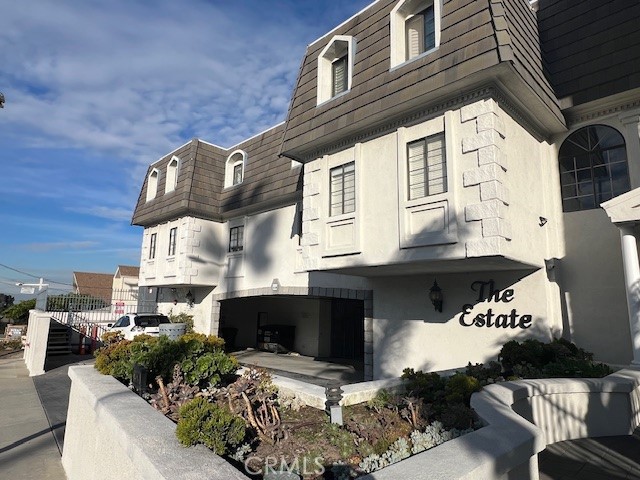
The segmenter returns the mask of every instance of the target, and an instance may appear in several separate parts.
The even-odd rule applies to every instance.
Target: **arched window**
[[[154,168],[149,175],[147,181],[147,185],[146,200],[147,202],[155,198],[157,194],[157,190],[158,182],[159,171]]]
[[[568,212],[598,208],[601,203],[630,190],[630,185],[625,142],[623,136],[614,128],[603,125],[593,125],[578,130],[565,139],[559,150],[559,161],[563,206],[563,211]]]
[[[179,166],[179,161],[178,157],[174,156],[168,164],[167,166],[167,170],[165,188],[165,194],[175,190],[177,183],[178,170]]]
[[[237,150],[230,154],[226,162],[225,175],[225,180],[224,184],[225,188],[242,183],[244,178],[244,171],[247,155],[243,150]]]

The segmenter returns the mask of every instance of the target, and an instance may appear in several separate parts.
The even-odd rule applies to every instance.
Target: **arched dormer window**
[[[158,169],[154,168],[150,173],[147,180],[147,187],[146,200],[147,202],[155,198],[157,194],[158,181],[159,173]]]
[[[224,184],[225,188],[233,186],[242,183],[244,179],[244,171],[247,158],[247,153],[241,150],[236,150],[230,154],[226,162],[225,175],[225,182]]]
[[[170,160],[167,166],[166,180],[165,187],[165,194],[176,190],[179,165],[179,158],[175,156]]]
[[[390,23],[390,64],[391,68],[418,57],[435,49],[440,45],[440,29],[441,7],[442,0],[400,0],[391,12]]]
[[[614,128],[603,125],[595,125],[582,128],[571,134],[562,144],[559,151],[559,162],[563,207],[563,211],[568,212],[598,208],[601,203],[630,190],[630,185],[625,141],[622,135]]]

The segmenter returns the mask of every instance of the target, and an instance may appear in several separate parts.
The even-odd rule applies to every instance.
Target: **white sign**
[[[35,292],[35,287],[32,287],[22,286],[20,290],[20,293],[23,294],[34,294]]]

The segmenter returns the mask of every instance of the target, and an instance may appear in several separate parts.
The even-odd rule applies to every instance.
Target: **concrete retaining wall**
[[[487,425],[481,429],[361,478],[365,480],[417,480],[425,478],[432,480],[535,480],[539,479],[537,455],[549,443],[578,437],[629,434],[640,424],[640,370],[623,370],[602,379],[531,380],[490,385],[472,397],[472,406]],[[225,461],[203,447],[184,449],[175,438],[175,425],[113,378],[101,375],[90,366],[76,366],[69,369],[72,384],[62,462],[69,480],[98,478],[189,479],[231,480],[248,478]],[[280,385],[295,390],[299,381]],[[322,395],[319,389],[313,396],[319,404]],[[362,384],[354,392],[362,390]]]
[[[109,479],[147,479],[151,480],[170,479],[200,480],[205,478],[212,480],[232,480],[248,478],[221,458],[202,446],[187,448],[180,445],[175,436],[175,424],[111,376],[102,375],[91,366],[74,366],[69,368],[69,375],[72,380],[62,462],[68,480]]]

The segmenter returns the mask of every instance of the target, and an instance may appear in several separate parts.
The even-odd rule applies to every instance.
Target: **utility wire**
[[[51,283],[73,287],[73,286],[74,285],[63,282],[56,281],[39,276],[34,275],[20,270],[1,263],[0,262],[0,267],[3,267],[10,270],[30,277],[38,280],[41,278],[46,281],[50,283]]]

